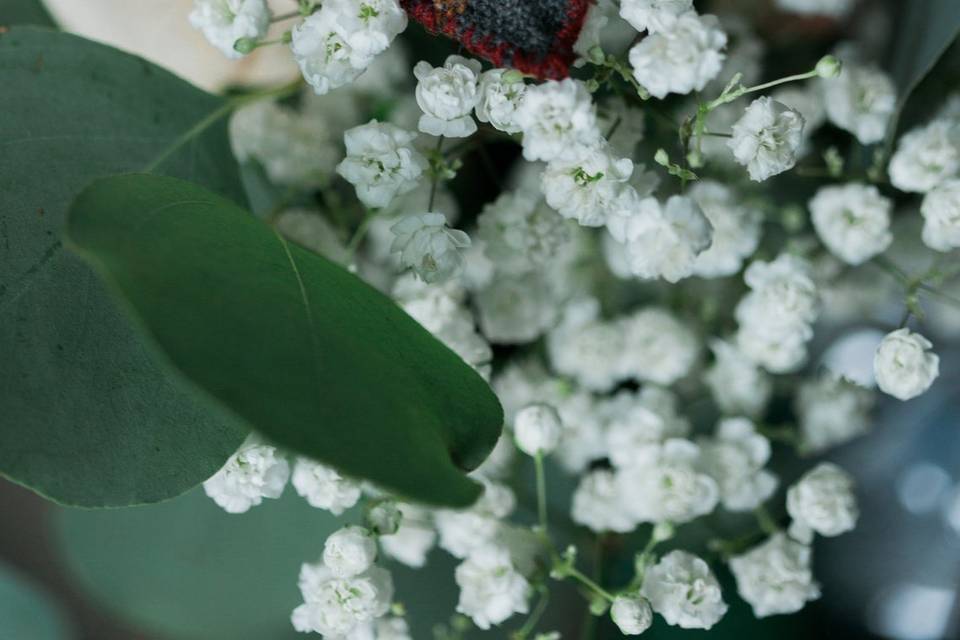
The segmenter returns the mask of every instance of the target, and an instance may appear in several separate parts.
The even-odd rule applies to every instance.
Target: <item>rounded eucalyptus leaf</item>
[[[0,473],[60,503],[90,507],[119,506],[155,502],[183,493],[214,473],[245,437],[244,429],[214,407],[202,403],[155,364],[145,345],[91,269],[62,247],[61,234],[69,201],[94,178],[159,163],[158,171],[190,179],[243,203],[243,189],[222,121],[189,138],[184,136],[225,106],[223,100],[205,93],[144,60],[72,35],[31,27],[13,27],[0,36],[0,314]]]

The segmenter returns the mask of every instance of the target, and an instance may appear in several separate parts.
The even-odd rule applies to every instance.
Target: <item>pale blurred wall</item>
[[[45,4],[63,29],[119,48],[146,58],[208,90],[214,91],[230,85],[247,84],[278,84],[296,78],[296,68],[287,46],[277,45],[262,48],[241,60],[229,60],[205,41],[201,33],[190,26],[187,18],[194,0],[44,0]],[[277,15],[297,9],[295,0],[269,0]],[[278,33],[292,25],[292,21],[286,21],[282,27],[274,25]]]

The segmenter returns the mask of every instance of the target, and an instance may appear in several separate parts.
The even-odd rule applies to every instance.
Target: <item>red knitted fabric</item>
[[[573,47],[579,35],[592,0],[400,0],[401,4],[410,16],[422,24],[431,32],[444,34],[459,42],[472,54],[490,61],[498,67],[512,67],[540,78],[560,79],[566,77],[575,58]]]

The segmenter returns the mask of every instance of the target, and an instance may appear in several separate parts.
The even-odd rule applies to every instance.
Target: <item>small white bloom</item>
[[[689,190],[689,194],[700,207],[713,229],[711,246],[697,256],[694,266],[694,274],[709,278],[733,275],[741,269],[745,259],[750,257],[756,250],[759,243],[761,233],[762,213],[758,210],[738,203],[733,191],[720,183],[708,180],[702,180],[695,183]]]
[[[613,472],[606,469],[598,469],[583,476],[573,495],[571,516],[574,522],[585,526],[598,533],[609,532],[627,533],[635,529],[638,523],[626,507],[627,499],[623,494]]]
[[[387,499],[383,499],[374,503],[370,506],[365,519],[367,524],[372,532],[379,536],[395,534],[398,530],[403,517],[400,507],[395,501]]]
[[[610,215],[626,215],[622,211],[631,207],[638,199],[628,182],[633,172],[633,162],[627,158],[615,158],[607,145],[579,146],[549,164],[542,177],[541,189],[548,204],[566,218],[575,219],[583,226],[603,226]]]
[[[455,569],[455,580],[460,589],[460,594],[457,611],[471,618],[480,629],[488,629],[493,625],[499,625],[515,613],[527,613],[530,584],[514,567],[508,551],[504,548],[488,545],[476,549]]]
[[[615,467],[629,467],[645,457],[651,445],[658,445],[670,438],[681,438],[688,435],[690,428],[689,422],[677,413],[676,397],[667,390],[647,385],[638,394],[623,390],[601,404],[599,408],[606,416],[606,442],[607,456]]]
[[[463,259],[461,250],[470,246],[470,238],[465,232],[447,227],[446,218],[441,213],[425,213],[406,216],[390,228],[395,236],[390,252],[399,252],[402,266],[412,268],[421,279],[428,283],[441,282],[449,278],[460,269]]]
[[[549,162],[565,155],[581,146],[597,144],[601,136],[597,126],[597,118],[591,95],[581,82],[569,78],[562,81],[549,81],[528,88],[515,116],[516,123],[523,132],[523,156],[529,161],[541,160]]]
[[[693,9],[693,0],[620,0],[620,16],[639,32],[648,30],[652,33],[660,32],[668,29],[674,25],[678,17]]]
[[[629,58],[635,80],[652,95],[662,99],[669,93],[685,94],[703,89],[721,70],[725,56],[722,52],[727,43],[727,36],[720,28],[716,16],[709,15],[699,16],[692,10],[677,17],[661,32],[649,34],[629,50]]]
[[[960,179],[953,178],[944,181],[926,195],[921,206],[921,213],[924,219],[922,235],[923,242],[932,249],[943,252],[947,252],[960,246]]]
[[[908,132],[899,139],[897,149],[892,157],[888,168],[891,184],[901,191],[926,193],[948,178],[955,177],[960,171],[960,122],[955,118],[938,118],[924,126],[916,128]]]
[[[869,412],[874,403],[874,393],[844,378],[833,375],[823,375],[802,383],[796,398],[796,411],[798,415],[805,449],[811,452],[818,452],[844,443],[866,432],[870,426]]]
[[[812,336],[812,324],[818,316],[818,301],[817,290],[811,276],[811,265],[804,259],[788,254],[782,254],[772,262],[756,261],[747,268],[744,278],[751,291],[737,305],[735,315],[740,326],[737,335],[737,346],[741,352],[771,372],[780,373],[794,370],[806,360],[806,343]]]
[[[532,404],[519,411],[514,418],[514,432],[518,448],[529,455],[534,456],[541,454],[545,455],[551,453],[559,443],[563,427],[560,417],[555,408],[546,404]]]
[[[612,217],[607,222],[607,228],[616,241],[626,244],[628,261],[633,274],[644,279],[662,278],[672,283],[692,275],[697,256],[711,246],[713,231],[709,221],[695,201],[686,196],[671,196],[664,205],[652,197],[641,200],[635,209]]]
[[[806,474],[788,490],[786,503],[788,512],[792,519],[790,535],[801,542],[810,543],[814,532],[827,537],[836,536],[851,530],[855,527],[859,514],[853,488],[853,478],[838,466],[830,463],[822,463]]]
[[[488,123],[497,129],[506,133],[518,133],[520,128],[516,120],[516,113],[526,93],[526,85],[518,72],[505,69],[493,69],[483,73],[480,77],[479,84],[480,97],[475,109],[477,117],[481,122]]]
[[[391,573],[380,567],[372,567],[362,574],[345,578],[335,577],[328,567],[321,563],[302,565],[298,584],[305,602],[294,610],[291,618],[294,628],[301,632],[316,632],[328,637],[339,638],[385,614],[389,609],[393,596],[393,583]]]
[[[722,504],[727,510],[737,512],[753,510],[769,499],[778,486],[778,481],[775,475],[764,468],[771,456],[771,447],[767,438],[759,434],[751,421],[744,418],[728,418],[719,422],[715,438],[701,441],[702,467],[718,483]]]
[[[363,73],[377,55],[385,51],[395,37],[407,27],[406,14],[395,0],[368,0],[362,3],[352,0],[326,0],[319,11],[307,17],[292,30],[291,49],[305,79],[319,96],[352,82]]]
[[[701,453],[700,447],[688,440],[673,438],[657,445],[651,445],[627,467],[619,469],[617,478],[623,495],[632,496],[628,507],[637,522],[660,522],[683,523],[713,511],[718,501],[719,491],[717,484],[711,477],[697,470]]]
[[[243,513],[262,502],[263,498],[277,498],[281,495],[290,475],[289,462],[273,447],[263,443],[252,435],[227,461],[215,475],[203,483],[205,493],[228,513]]]
[[[337,166],[337,172],[345,179],[356,187],[358,199],[365,205],[372,208],[385,207],[397,196],[413,190],[427,166],[426,159],[410,144],[417,136],[391,124],[372,122],[350,129],[344,135],[347,157]]]
[[[666,309],[655,307],[645,307],[619,320],[617,324],[623,335],[623,348],[619,358],[621,377],[632,378],[665,386],[671,385],[688,375],[698,360],[701,350],[700,340],[696,332]]]
[[[543,273],[538,270],[520,275],[502,274],[484,289],[476,293],[474,300],[477,310],[478,322],[484,334],[490,341],[500,344],[521,344],[535,340],[556,323],[557,317],[557,302]],[[562,220],[551,212],[551,216],[556,220]]]
[[[859,265],[886,250],[894,240],[890,228],[892,202],[881,194],[875,186],[856,183],[849,183],[842,186],[830,186],[821,188],[809,204],[813,224],[821,240],[833,254],[852,265]]]
[[[730,560],[729,565],[736,579],[739,595],[752,606],[754,614],[759,618],[780,614],[794,613],[802,609],[807,601],[816,600],[820,595],[819,586],[814,582],[811,567],[811,551],[809,546],[788,538],[785,534],[778,533],[759,546]]]
[[[617,595],[611,607],[610,616],[623,635],[640,635],[652,626],[653,614],[650,603],[644,598],[638,595]]]
[[[763,412],[772,394],[772,382],[769,376],[729,342],[715,339],[710,345],[715,358],[714,363],[704,372],[704,379],[721,411],[728,415],[745,415],[751,417],[757,417]]]
[[[504,192],[495,200],[484,207],[477,221],[479,239],[484,241],[487,255],[496,265],[497,271],[512,274],[524,273],[547,265],[571,239],[571,222],[565,221],[533,194],[518,190]]]
[[[662,616],[668,624],[688,629],[709,629],[721,619],[727,610],[717,579],[705,561],[689,553],[677,550],[662,557],[657,564],[647,570],[640,593],[649,601],[653,609]]]
[[[469,137],[477,130],[477,126],[471,115],[481,97],[478,85],[481,65],[478,61],[452,55],[447,58],[443,67],[435,68],[425,61],[419,62],[413,69],[418,82],[416,93],[417,102],[423,112],[418,125],[419,130],[430,135],[457,138]]]
[[[193,27],[202,31],[207,40],[229,58],[236,59],[244,55],[235,49],[235,45],[238,40],[245,38],[256,40],[262,39],[266,34],[270,24],[271,13],[266,0],[194,0],[194,7],[188,18]]]
[[[803,137],[804,120],[800,113],[768,97],[762,97],[753,101],[746,109],[741,119],[733,125],[733,137],[727,142],[737,162],[746,167],[752,181],[762,181],[794,167]]]
[[[335,577],[351,577],[365,572],[372,566],[376,558],[377,547],[371,532],[362,527],[356,526],[347,526],[335,532],[328,537],[324,545],[323,558],[324,563]]]
[[[414,568],[422,568],[426,563],[427,555],[434,546],[436,541],[436,534],[431,525],[431,517],[427,510],[403,502],[399,507],[403,515],[398,530],[393,534],[380,536],[379,541],[382,549],[385,554],[405,565]]]
[[[933,344],[923,336],[912,332],[906,328],[901,328],[886,335],[877,349],[874,360],[874,370],[877,383],[882,391],[904,401],[920,395],[928,389],[939,374],[939,356],[929,351]]]
[[[440,510],[435,513],[434,519],[439,535],[439,546],[457,558],[465,558],[473,551],[492,542],[502,531],[503,525],[501,521],[512,512],[516,504],[516,498],[511,489],[505,485],[484,480],[484,492],[478,502],[469,509],[456,511],[452,510]]]
[[[824,91],[824,103],[826,107],[828,119],[837,126],[854,134],[861,144],[872,144],[884,139],[888,125],[896,107],[896,91],[892,81],[885,73],[877,69],[845,61],[841,74],[838,78],[834,78],[821,80]]]
[[[594,298],[575,300],[568,304],[563,321],[548,334],[547,347],[551,365],[558,373],[572,377],[586,389],[594,391],[609,391],[622,376],[621,360],[625,344],[623,332],[617,325],[599,320],[599,303]]]
[[[292,477],[292,483],[298,494],[307,500],[311,506],[329,511],[335,515],[339,515],[356,504],[361,494],[360,483],[344,477],[332,468],[304,458],[298,458],[295,462]]]

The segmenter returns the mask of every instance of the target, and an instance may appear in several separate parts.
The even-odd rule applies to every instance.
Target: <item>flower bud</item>
[[[234,50],[241,54],[246,55],[251,53],[257,48],[258,44],[257,40],[253,38],[246,37],[236,40],[233,46]]]
[[[391,501],[385,501],[379,503],[372,507],[367,515],[367,522],[369,527],[378,535],[392,535],[396,533],[399,528],[402,518],[402,514],[395,502]]]
[[[326,540],[323,553],[323,561],[327,568],[337,577],[349,577],[361,574],[371,567],[376,557],[377,547],[369,531],[362,527],[354,526],[347,526],[334,533]]]
[[[517,413],[514,422],[514,430],[518,448],[532,456],[539,453],[548,454],[554,450],[559,442],[562,429],[562,423],[556,410],[551,406],[544,404],[534,404],[526,407]]]
[[[640,635],[652,625],[652,610],[648,601],[638,595],[620,595],[615,598],[611,608],[611,617],[624,635]]]
[[[832,55],[827,55],[820,59],[816,66],[815,70],[818,76],[822,78],[834,78],[840,75],[842,68],[842,64],[840,60]]]

